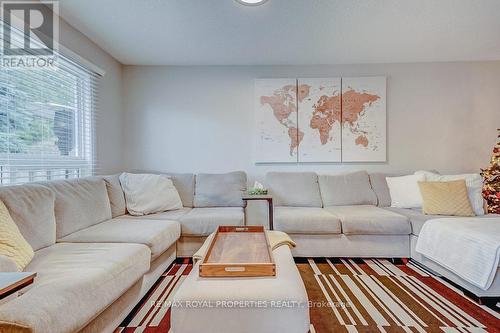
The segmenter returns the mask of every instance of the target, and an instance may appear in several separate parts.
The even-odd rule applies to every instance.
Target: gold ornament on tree
[[[500,214],[500,129],[497,129],[498,133],[497,142],[493,149],[493,153],[490,164],[489,168],[482,170],[481,174],[484,180],[483,192],[483,196],[487,203],[488,207],[488,213]]]

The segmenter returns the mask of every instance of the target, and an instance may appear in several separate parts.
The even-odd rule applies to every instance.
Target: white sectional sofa
[[[266,217],[257,218],[245,214],[241,197],[246,192],[247,180],[244,171],[225,174],[169,174],[180,195],[184,208],[145,216],[132,216],[127,214],[125,198],[117,175],[40,183],[0,188],[0,199],[4,202],[22,234],[35,250],[35,257],[25,270],[37,272],[38,276],[33,286],[20,296],[0,305],[0,332],[112,332],[140,300],[159,277],[177,257],[189,257],[201,246],[206,237],[220,225],[242,225],[268,222]],[[500,272],[488,291],[483,291],[467,283],[452,273],[415,252],[415,244],[423,224],[432,217],[415,210],[389,208],[391,200],[384,174],[369,174],[362,171],[345,175],[322,176],[309,172],[290,173],[272,172],[266,176],[266,183],[274,198],[275,208],[274,221],[275,229],[289,233],[297,244],[292,254],[301,257],[374,257],[411,258],[462,286],[478,296],[500,296]]]
[[[38,273],[34,285],[22,295],[0,305],[0,332],[30,332],[43,333],[66,332],[112,332],[130,312],[178,255],[177,249],[193,248],[220,225],[244,225],[244,215],[241,197],[246,190],[246,175],[242,171],[222,175],[202,174],[171,174],[172,179],[180,194],[184,209],[145,216],[132,216],[127,214],[124,195],[119,182],[118,175],[49,182],[8,187],[0,187],[0,199],[4,202],[23,235],[35,251],[35,257],[25,270]]]

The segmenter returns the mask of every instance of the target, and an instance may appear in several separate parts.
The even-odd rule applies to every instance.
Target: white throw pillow
[[[138,216],[156,213],[171,210],[181,209],[183,206],[178,192],[169,177],[165,175],[141,174],[122,173],[119,178],[123,190],[125,194],[126,204],[127,209],[130,214]]]
[[[465,180],[469,199],[474,212],[477,215],[484,215],[484,203],[482,193],[483,183],[483,179],[480,174],[470,174],[448,175],[441,175],[437,174],[427,171],[417,171],[414,175],[424,175],[427,181],[444,181]]]
[[[388,185],[391,198],[391,207],[402,208],[418,208],[422,207],[422,198],[418,184],[419,181],[425,181],[425,175],[407,175],[409,176],[393,177],[386,177],[387,185]]]

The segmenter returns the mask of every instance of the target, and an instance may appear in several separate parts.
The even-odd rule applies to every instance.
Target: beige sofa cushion
[[[194,206],[198,208],[211,207],[242,207],[243,205],[242,196],[246,193],[247,187],[247,178],[245,173],[240,171],[221,174],[200,174],[196,175],[195,187]]]
[[[27,267],[26,271],[38,272],[34,285],[23,295],[0,305],[0,317],[2,321],[12,323],[11,327],[24,326],[31,328],[35,333],[76,332],[82,328],[117,299],[146,273],[150,266],[150,252],[147,246],[140,244],[91,244],[59,243],[37,251],[33,260]],[[3,325],[5,329],[9,329],[7,325]]]
[[[340,218],[342,226],[342,232],[347,235],[409,235],[411,232],[411,227],[408,218],[404,216],[375,206],[365,205],[357,205],[355,206],[338,206],[326,207],[325,209]]]
[[[422,213],[422,209],[409,209],[401,208],[387,207],[383,209],[405,216],[409,218],[412,228],[412,234],[416,235],[418,236],[425,222],[431,219],[438,218],[442,218],[445,216],[435,215],[427,215]]]
[[[365,171],[359,171],[359,172],[337,175],[319,175],[319,184],[323,205],[325,207],[329,206],[350,205],[377,205],[377,198],[370,184],[368,173]]]
[[[184,207],[193,207],[194,194],[195,180],[195,175],[191,173],[166,173],[172,179],[173,183],[177,190],[181,198],[182,203]]]
[[[104,176],[103,178],[105,182],[111,209],[112,217],[117,217],[126,214],[126,205],[124,193],[121,186],[119,178],[119,174],[114,175]]]
[[[244,225],[244,212],[242,207],[213,207],[211,208],[194,208],[186,214],[181,217],[179,221],[181,224],[181,234],[184,236],[188,235],[193,236],[207,236],[216,230],[221,225]]]
[[[321,208],[311,207],[275,207],[274,214],[274,229],[288,233],[294,234],[341,234],[341,224],[339,218],[325,210]]]
[[[122,219],[138,219],[138,218],[142,220],[168,220],[179,221],[181,217],[188,213],[188,212],[192,210],[192,208],[188,208],[184,207],[184,208],[176,210],[169,211],[152,214],[142,216],[138,217],[139,216],[125,215],[119,217]]]
[[[79,179],[55,181],[44,183],[47,187],[53,190],[56,196],[55,205],[55,214],[57,227],[56,231],[56,235],[58,239],[74,232],[104,221],[111,219],[111,209],[106,187],[105,182],[102,178],[92,177]]]
[[[175,243],[180,236],[180,225],[177,221],[161,220],[146,220],[141,217],[127,218],[118,217],[108,221],[103,222],[68,235],[58,241],[61,242],[86,243],[133,243],[144,244],[150,248],[152,259],[153,260]]]
[[[0,199],[7,207],[12,218],[18,227],[21,233],[35,251],[44,247],[54,244],[56,240],[56,223],[54,209],[54,205],[55,195],[49,188],[35,184],[25,184],[27,185],[0,187]]]
[[[394,212],[398,214],[403,215],[409,218],[412,228],[412,234],[418,236],[424,224],[429,220],[437,218],[445,218],[448,216],[438,215],[429,215],[423,214],[421,209],[410,209],[400,208],[388,207],[383,209]],[[486,214],[481,216],[476,216],[482,218],[500,217],[500,215],[496,214]]]
[[[370,173],[369,176],[371,185],[377,197],[377,201],[378,201],[377,205],[380,207],[391,207],[391,198],[389,188],[386,179],[388,177],[400,176],[400,174],[375,173],[374,173]]]
[[[278,206],[315,207],[322,207],[322,203],[317,174],[313,172],[269,172],[266,176],[266,183],[273,197],[274,204]]]

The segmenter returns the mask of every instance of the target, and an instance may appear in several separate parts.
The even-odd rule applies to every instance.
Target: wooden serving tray
[[[206,255],[200,266],[199,273],[201,277],[243,277],[276,276],[276,269],[269,241],[263,226],[220,226],[217,231],[210,244]]]

